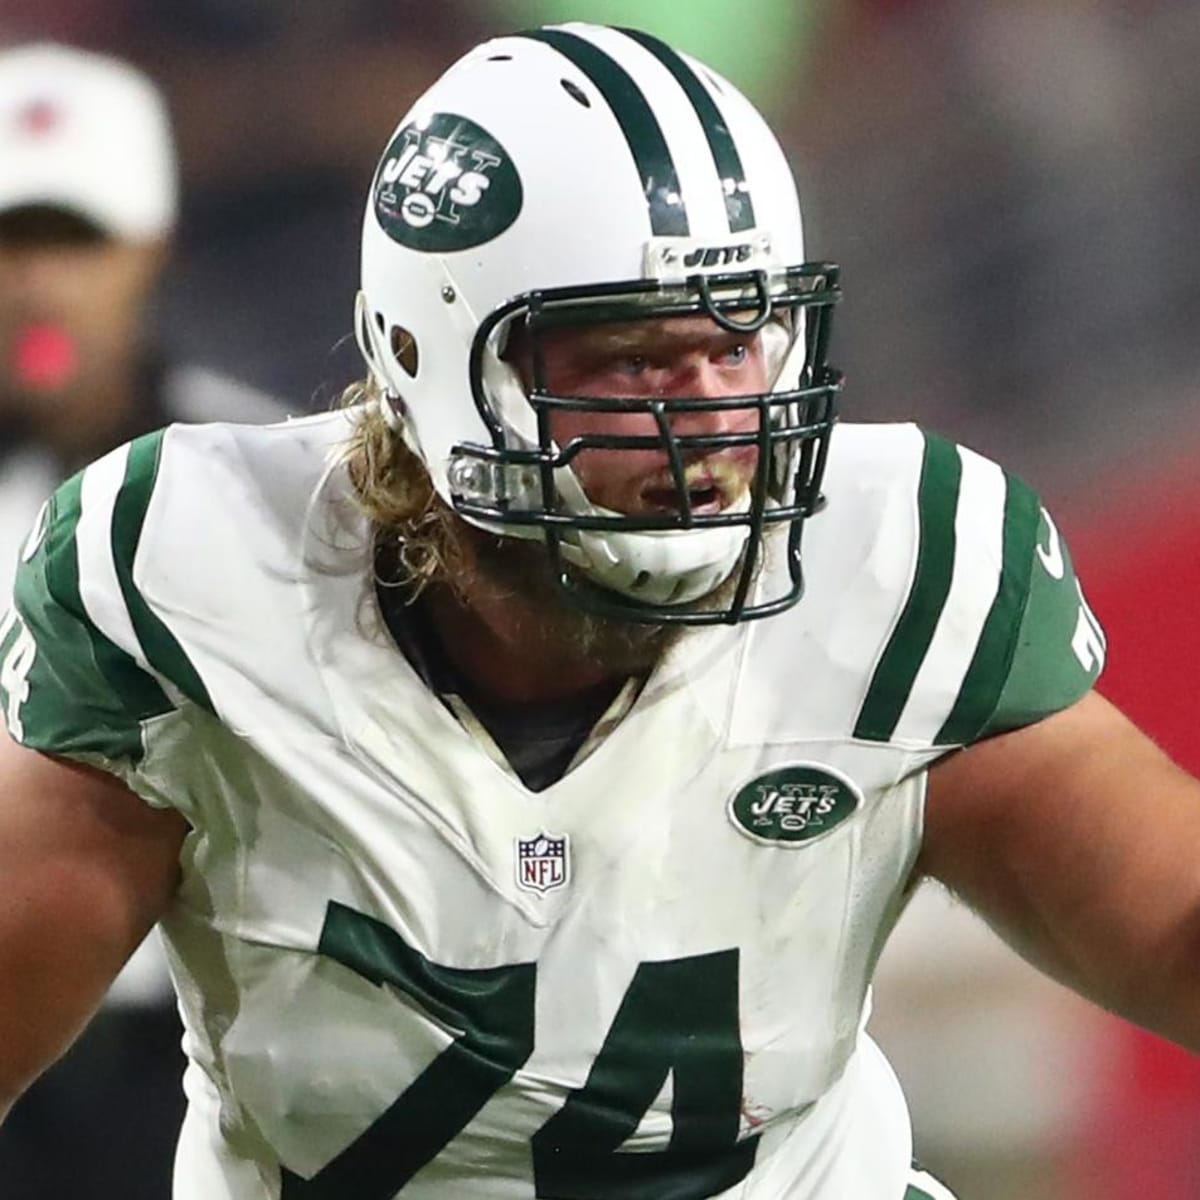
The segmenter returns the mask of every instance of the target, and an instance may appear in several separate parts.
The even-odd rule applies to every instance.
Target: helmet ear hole
[[[399,326],[392,325],[389,336],[390,348],[393,356],[398,365],[412,378],[416,377],[419,367],[419,355],[417,343],[410,331]]]

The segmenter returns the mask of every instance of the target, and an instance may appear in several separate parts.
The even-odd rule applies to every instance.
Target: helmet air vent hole
[[[632,590],[638,590],[644,588],[650,582],[652,577],[650,572],[646,570],[642,570],[637,575],[632,584]]]
[[[724,94],[719,80],[709,72],[705,71],[705,77],[708,81],[711,87],[720,94]]]
[[[512,60],[512,55],[506,54],[496,54],[488,57],[487,61],[492,62],[507,62]]]
[[[392,326],[390,333],[390,348],[397,363],[410,377],[415,378],[417,374],[419,363],[419,357],[417,344],[410,332],[398,326]]]
[[[564,78],[560,81],[563,88],[569,96],[583,106],[590,108],[592,104],[590,100],[580,87],[568,79]]]

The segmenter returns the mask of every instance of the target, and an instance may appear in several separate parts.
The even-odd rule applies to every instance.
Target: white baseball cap
[[[43,205],[76,213],[115,239],[137,241],[161,237],[175,225],[178,201],[177,167],[169,118],[162,94],[141,72],[123,61],[57,44],[40,43],[0,50],[0,211]]]

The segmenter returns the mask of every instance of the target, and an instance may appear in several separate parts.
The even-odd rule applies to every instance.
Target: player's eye
[[[637,354],[628,354],[620,357],[616,364],[617,368],[624,373],[634,375],[643,374],[650,369],[651,363],[645,355]]]

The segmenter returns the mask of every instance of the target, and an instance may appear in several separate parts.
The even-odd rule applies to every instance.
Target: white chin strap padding
[[[645,603],[663,605],[691,603],[721,585],[735,567],[748,535],[745,525],[685,530],[638,531],[580,530],[563,534],[563,555],[596,584]],[[613,517],[621,514],[591,503],[574,473],[565,467],[555,472],[556,484],[570,512]],[[748,494],[731,511],[745,511],[749,504]]]
[[[735,567],[745,541],[745,528],[736,527],[632,532],[580,531],[564,539],[563,554],[596,584],[644,603],[659,605],[684,604],[699,599],[723,583]]]

